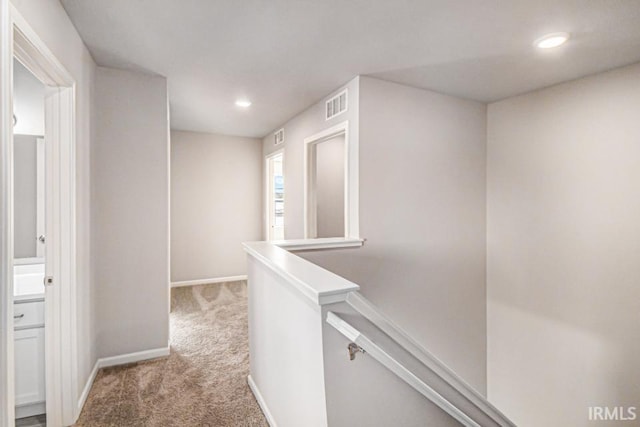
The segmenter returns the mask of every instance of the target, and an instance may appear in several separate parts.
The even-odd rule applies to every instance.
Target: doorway
[[[28,422],[32,424],[44,422],[46,410],[45,387],[45,326],[44,321],[45,303],[45,209],[46,192],[45,163],[45,122],[44,118],[46,87],[14,57],[13,64],[13,193],[13,235],[14,247],[13,270],[14,345],[15,375],[15,417],[23,424]]]
[[[46,413],[48,425],[72,425],[77,417],[79,403],[76,287],[75,110],[75,81],[25,20],[13,7],[1,10],[1,98],[0,109],[2,125],[0,137],[0,205],[2,220],[0,224],[0,263],[2,278],[0,301],[0,426],[14,427],[16,416],[29,415],[22,409]],[[44,89],[43,110],[44,132],[29,136],[43,137],[44,142],[34,141],[36,164],[44,164],[44,169],[33,178],[35,189],[35,220],[26,221],[29,225],[22,249],[27,255],[16,253],[18,217],[16,198],[20,190],[16,188],[16,143],[22,143],[14,135],[14,122],[24,124],[27,116],[15,104],[13,82],[21,71],[22,66]],[[31,297],[21,300],[22,306],[16,308],[16,291],[19,295],[26,286]],[[28,360],[17,353],[28,351],[32,360]],[[44,207],[38,215],[38,200]],[[39,353],[44,358],[36,360]]]
[[[267,175],[266,180],[266,220],[267,240],[285,240],[285,235],[284,231],[285,223],[285,198],[284,175],[284,152],[281,150],[266,157],[266,171]]]
[[[348,127],[348,122],[344,122],[305,139],[304,182],[304,222],[305,239],[330,238],[345,238],[352,237],[354,233],[352,229],[354,216],[352,212],[351,203],[352,180],[350,176],[350,165]]]
[[[308,238],[322,238],[345,237],[345,189],[346,185],[345,174],[345,137],[343,133],[318,142],[309,146],[309,186],[308,211],[313,220],[309,222]]]

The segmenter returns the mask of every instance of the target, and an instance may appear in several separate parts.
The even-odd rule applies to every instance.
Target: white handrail
[[[489,402],[479,393],[444,363],[423,347],[385,316],[370,302],[358,292],[351,292],[348,296],[346,302],[361,315],[372,323],[400,346],[455,389],[477,408],[495,421],[498,425],[506,427],[517,427],[502,412]]]
[[[375,359],[424,396],[466,427],[482,427],[470,418],[462,411],[415,375],[394,358],[387,353],[351,325],[332,312],[327,312],[327,322],[349,339],[363,349],[365,353],[369,354]]]
[[[482,427],[461,409],[449,400],[444,397],[412,372],[410,370],[353,326],[336,314],[329,310],[326,321],[338,331],[352,342],[356,344],[363,350],[421,394],[466,427]],[[508,419],[482,398],[479,399],[486,404],[478,404],[478,396],[468,400],[467,393],[462,393],[457,384],[448,383],[480,411],[493,420],[497,425],[515,427]],[[444,381],[448,380],[440,376]],[[430,364],[425,364],[429,368]]]

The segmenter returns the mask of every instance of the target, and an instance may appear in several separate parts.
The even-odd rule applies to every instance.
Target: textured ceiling
[[[368,0],[60,0],[99,65],[133,69],[166,76],[169,83],[172,128],[247,136],[263,136],[356,75],[363,74],[485,102],[489,102],[624,65],[640,61],[640,0],[415,0]],[[566,45],[551,51],[538,51],[531,43],[546,32],[569,31],[573,36]],[[244,111],[233,103],[240,97],[251,98],[253,105]]]

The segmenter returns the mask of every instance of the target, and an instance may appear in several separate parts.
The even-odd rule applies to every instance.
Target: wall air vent
[[[282,128],[274,133],[274,145],[278,145],[284,142],[284,128]]]
[[[346,111],[348,107],[347,90],[345,90],[326,101],[326,121]]]

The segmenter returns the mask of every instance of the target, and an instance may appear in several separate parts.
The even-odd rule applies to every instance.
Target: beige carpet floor
[[[223,283],[172,289],[170,322],[171,344],[170,357],[100,370],[76,426],[269,426],[247,384],[249,369],[246,282]]]

